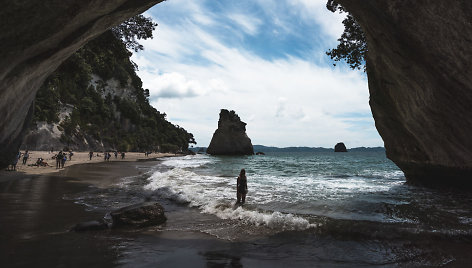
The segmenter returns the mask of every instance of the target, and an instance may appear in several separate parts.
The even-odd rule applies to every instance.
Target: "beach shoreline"
[[[123,204],[111,201],[98,209],[92,209],[80,202],[82,196],[94,191],[106,191],[112,188],[124,178],[136,176],[147,176],[148,172],[159,165],[160,158],[176,156],[172,154],[153,154],[147,158],[141,154],[135,153],[123,161],[103,161],[102,159],[88,162],[78,160],[63,169],[38,168],[41,172],[30,169],[20,169],[19,172],[0,171],[0,214],[0,225],[3,230],[0,234],[0,259],[6,267],[76,267],[91,266],[96,267],[135,266],[134,258],[139,257],[140,252],[135,252],[130,256],[123,258],[130,251],[123,248],[123,244],[135,244],[139,247],[149,242],[163,250],[157,260],[152,256],[147,258],[147,263],[157,263],[181,266],[189,260],[185,255],[189,253],[189,249],[181,249],[183,245],[192,245],[191,254],[198,257],[198,266],[204,267],[206,263],[205,259],[198,256],[202,243],[211,248],[219,248],[224,242],[205,234],[189,231],[161,231],[159,225],[150,229],[134,229],[75,232],[68,231],[77,223],[99,219],[109,212],[123,206]],[[141,196],[124,202],[134,203],[144,201]]]
[[[115,157],[113,153],[111,153],[111,158],[107,161],[104,160],[104,154],[100,153],[94,152],[92,159],[90,161],[89,152],[74,152],[71,161],[69,158],[69,153],[67,153],[67,160],[65,163],[64,168],[56,168],[56,160],[52,158],[59,152],[37,151],[29,151],[29,157],[26,164],[22,164],[23,156],[24,151],[21,151],[22,155],[18,161],[16,168],[16,172],[18,172],[30,175],[49,174],[56,173],[69,167],[75,165],[108,162],[125,162],[148,161],[156,160],[160,158],[169,157],[183,156],[183,154],[165,153],[152,153],[147,156],[143,153],[139,152],[126,152],[123,160],[119,154]],[[42,158],[47,164],[47,166],[34,166],[38,158]]]
[[[201,231],[192,229],[184,230],[175,229],[184,218],[190,218],[201,213],[197,210],[165,199],[150,197],[163,205],[168,219],[165,224],[147,228],[115,229],[98,231],[70,232],[71,228],[77,223],[100,219],[107,213],[125,205],[145,201],[143,196],[129,196],[117,201],[112,196],[103,204],[108,191],[122,191],[117,185],[128,177],[148,177],[155,169],[166,168],[160,165],[162,156],[152,155],[148,158],[142,157],[130,158],[126,161],[113,161],[77,162],[57,171],[37,173],[22,171],[18,172],[0,171],[0,214],[0,225],[4,231],[0,232],[0,259],[6,267],[82,267],[86,266],[99,267],[153,267],[157,266],[184,267],[241,267],[245,264],[260,267],[286,267],[290,261],[281,261],[277,254],[266,253],[261,257],[252,252],[258,252],[257,247],[264,246],[269,241],[261,241],[262,245],[243,242],[238,242],[222,239]],[[100,206],[92,208],[82,200],[91,196],[100,196]]]
[[[177,182],[199,195],[197,185],[189,183],[192,175],[176,168],[176,163],[186,165],[199,158],[185,157],[171,159],[159,158],[154,154],[147,158],[142,154],[136,154],[136,158],[130,157],[125,161],[97,159],[93,161],[77,161],[63,169],[40,173],[14,172],[0,171],[0,259],[6,267],[81,267],[85,266],[102,267],[152,267],[159,266],[182,267],[360,267],[395,266],[436,266],[451,262],[458,266],[464,266],[472,261],[469,253],[472,248],[467,236],[445,234],[413,233],[404,228],[385,223],[380,224],[361,221],[331,219],[319,227],[302,231],[298,230],[268,230],[266,226],[248,222],[247,218],[223,219],[192,205],[184,199],[179,199],[180,189],[172,190],[168,185],[162,185],[155,189],[145,187],[153,182],[167,180],[163,175],[169,176],[171,182]],[[167,220],[164,224],[145,228],[113,229],[99,231],[73,232],[68,231],[77,223],[100,219],[110,212],[125,206],[145,201],[157,201],[164,207]],[[250,199],[242,213],[253,215],[254,199]],[[201,185],[208,181],[227,178],[202,176]],[[236,159],[215,158],[220,161]]]

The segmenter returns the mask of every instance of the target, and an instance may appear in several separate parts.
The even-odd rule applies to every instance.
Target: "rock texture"
[[[69,56],[88,41],[97,36],[109,28],[131,17],[144,11],[163,0],[74,0],[68,1],[46,0],[44,1],[4,1],[0,10],[0,17],[5,18],[0,25],[0,60],[0,127],[0,168],[8,165],[18,149],[22,140],[22,135],[32,114],[32,103],[37,91],[46,77],[50,74]]]
[[[472,185],[472,111],[470,107],[472,100],[472,2],[467,0],[445,1],[419,1],[337,0],[352,13],[365,32],[369,51],[366,59],[370,96],[370,104],[378,131],[384,140],[387,156],[403,170],[409,182],[428,185],[443,184]]]
[[[23,141],[20,147],[21,150],[34,150],[47,151],[52,149],[57,150],[90,151],[114,151],[119,149],[105,144],[93,136],[88,134],[77,127],[75,131],[75,135],[71,136],[71,141],[68,143],[62,140],[61,136],[66,134],[60,125],[67,119],[71,117],[71,113],[75,107],[73,105],[61,103],[63,106],[60,111],[58,116],[60,121],[56,123],[49,123],[45,121],[36,122],[32,122],[28,130],[23,130]],[[92,79],[88,86],[94,88],[96,91],[101,92],[103,100],[107,94],[114,98],[123,98],[135,101],[136,97],[134,92],[137,90],[131,84],[131,82],[124,86],[120,85],[119,81],[113,78],[105,81],[97,75],[92,75]],[[129,121],[124,119],[120,127],[128,132],[134,127]],[[115,104],[110,106],[116,118],[120,118],[120,112],[116,110]]]
[[[223,108],[220,112],[218,124],[218,128],[213,135],[212,139],[208,148],[207,149],[207,153],[213,155],[253,155],[254,153],[253,146],[250,139],[246,133],[246,123],[242,122],[237,114],[233,111],[229,111]]]
[[[121,208],[117,210],[110,213],[113,223],[112,227],[114,228],[124,226],[144,227],[154,225],[163,224],[167,219],[164,213],[164,209],[159,203],[155,202],[145,202],[143,203],[136,204]]]
[[[334,148],[334,152],[347,152],[347,149],[344,143],[340,142],[341,143],[337,143]]]
[[[110,227],[108,223],[101,219],[99,220],[95,220],[79,223],[72,227],[70,231],[80,232],[87,231],[94,231],[110,229],[108,228]]]

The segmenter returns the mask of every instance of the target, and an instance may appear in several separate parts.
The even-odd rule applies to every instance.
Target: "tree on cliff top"
[[[363,68],[365,72],[365,57],[367,50],[367,45],[365,36],[359,24],[355,21],[354,17],[345,10],[343,6],[342,6],[334,0],[328,0],[326,5],[327,9],[333,12],[347,13],[347,17],[343,20],[344,28],[344,32],[338,40],[339,42],[336,48],[329,50],[326,54],[336,61],[340,61],[343,60],[347,62],[352,69],[359,69]]]
[[[144,39],[153,38],[153,31],[158,24],[153,22],[151,18],[142,16],[144,15],[137,15],[119,24],[121,25],[116,26],[111,29],[114,35],[119,39],[121,39],[128,49],[131,49],[137,52],[144,49],[143,46],[136,40]]]

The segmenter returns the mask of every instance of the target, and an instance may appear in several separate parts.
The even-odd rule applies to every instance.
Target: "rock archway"
[[[7,166],[16,153],[22,141],[22,133],[32,115],[32,103],[38,90],[43,82],[62,62],[83,45],[106,30],[137,14],[141,13],[164,0],[75,0],[69,1],[53,0],[45,1],[4,1],[0,10],[1,23],[0,28],[0,159],[0,168]]]
[[[466,0],[448,1],[420,1],[338,0],[351,12],[363,28],[367,38],[369,51],[366,59],[371,99],[370,103],[377,128],[384,141],[388,156],[403,170],[410,181],[428,184],[433,183],[472,185],[472,110],[469,106],[472,100],[472,16],[472,3]],[[40,2],[28,1],[8,1],[0,11],[1,23],[0,76],[0,167],[6,166],[19,147],[22,130],[31,114],[31,104],[38,89],[45,78],[59,66],[61,62],[88,41],[112,26],[162,1],[158,0],[80,0],[68,1],[49,0]]]
[[[354,16],[363,29],[366,36],[369,50],[366,60],[370,95],[370,104],[377,128],[384,141],[388,157],[402,169],[409,181],[424,184],[445,184],[472,185],[472,110],[470,104],[472,100],[472,7],[471,1],[415,1],[339,0]]]

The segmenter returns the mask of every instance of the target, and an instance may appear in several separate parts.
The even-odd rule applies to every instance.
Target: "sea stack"
[[[212,139],[208,148],[207,149],[207,153],[213,155],[253,155],[254,153],[253,146],[250,139],[246,133],[246,123],[242,122],[239,116],[233,111],[229,111],[225,109],[221,109],[218,124],[218,128],[213,135]]]
[[[347,152],[347,150],[345,144],[342,142],[338,143],[337,143],[334,148],[334,152]]]

